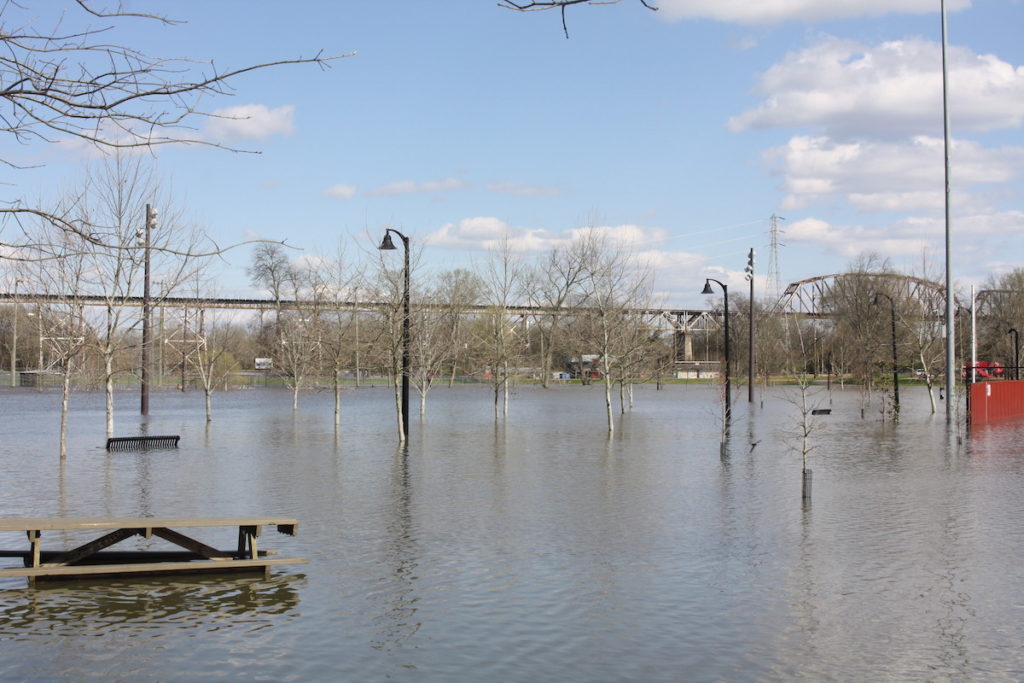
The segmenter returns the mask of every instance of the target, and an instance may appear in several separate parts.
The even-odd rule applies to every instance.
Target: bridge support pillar
[[[693,361],[692,335],[686,331],[676,330],[676,361]]]

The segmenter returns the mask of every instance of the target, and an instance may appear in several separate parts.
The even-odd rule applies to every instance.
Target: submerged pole
[[[946,339],[946,424],[952,424],[955,418],[955,371],[954,298],[952,274],[950,215],[950,128],[948,108],[947,45],[947,29],[945,0],[940,0],[942,45],[942,83],[943,105],[944,155],[945,254],[945,296],[946,300],[945,317]]]

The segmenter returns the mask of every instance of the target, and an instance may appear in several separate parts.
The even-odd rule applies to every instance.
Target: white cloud
[[[219,109],[212,112],[214,117],[209,120],[204,132],[204,138],[213,140],[234,139],[265,139],[273,135],[291,135],[295,130],[293,121],[295,106],[287,105],[272,109],[260,104],[251,104]]]
[[[769,150],[764,157],[768,165],[784,178],[783,187],[787,194],[782,207],[787,210],[801,209],[819,202],[843,198],[862,211],[906,211],[937,210],[943,206],[943,143],[941,139],[922,136],[899,142],[878,141],[838,142],[826,137],[794,136],[785,146]],[[958,140],[953,143],[951,154],[955,164],[957,186],[961,188],[1010,182],[1019,178],[1024,167],[1024,147],[986,148],[974,141]]]
[[[815,22],[869,16],[877,16],[892,13],[923,14],[938,12],[938,4],[933,0],[860,0],[856,2],[844,0],[659,0],[659,15],[670,21],[689,19],[708,19],[743,24],[766,24],[793,21]],[[956,11],[970,6],[970,0],[947,0],[948,11]]]
[[[557,233],[545,229],[514,227],[495,217],[475,217],[464,219],[456,223],[448,223],[424,239],[431,246],[459,249],[482,250],[498,248],[506,238],[512,250],[519,252],[539,252],[562,246],[580,238],[591,231],[601,234],[611,246],[628,250],[638,254],[649,249],[651,245],[665,243],[668,239],[668,232],[661,228],[649,228],[628,224],[613,226],[582,227]]]
[[[941,134],[941,98],[940,44],[918,39],[888,42],[875,46],[830,37],[806,49],[792,53],[763,73],[756,91],[767,96],[759,106],[732,118],[728,124],[733,131],[782,127],[818,127],[832,137],[847,138],[862,136],[899,138],[925,131]],[[1019,127],[1024,121],[1024,67],[1016,67],[991,55],[979,55],[965,48],[954,47],[949,50],[950,110],[958,128],[985,130]]]
[[[817,246],[848,260],[856,257],[867,251],[874,251],[885,257],[911,259],[918,257],[923,253],[942,253],[944,237],[944,217],[911,217],[883,227],[851,226],[837,226],[816,218],[810,218],[794,222],[785,229],[784,238],[787,245],[807,244]],[[997,254],[1004,253],[1009,239],[1019,236],[1024,217],[1024,211],[1012,211],[981,213],[954,217],[953,221],[956,258],[963,262],[968,251],[973,255],[964,266],[975,267],[981,258],[995,258]]]
[[[813,244],[826,249],[846,259],[852,259],[866,251],[875,251],[886,257],[909,257],[917,255],[934,246],[935,239],[916,235],[901,235],[897,228],[870,228],[862,226],[834,226],[822,220],[811,218],[798,221],[787,227],[785,237],[788,245],[800,242]]]
[[[503,241],[507,238],[511,249],[518,252],[537,251],[543,250],[558,242],[557,238],[546,230],[538,229],[514,228],[496,217],[474,217],[461,220],[457,223],[448,223],[435,232],[427,236],[423,241],[431,246],[457,249],[484,250],[500,247]]]
[[[366,194],[372,196],[387,196],[417,193],[431,193],[464,189],[469,186],[457,178],[448,178],[438,181],[430,181],[419,183],[411,181],[403,181],[395,182],[367,191]]]
[[[357,187],[344,184],[337,184],[326,189],[322,192],[324,197],[346,200],[352,199],[357,194]]]

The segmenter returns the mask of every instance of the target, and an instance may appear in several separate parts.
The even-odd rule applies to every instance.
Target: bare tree
[[[129,361],[122,353],[134,344],[132,332],[142,323],[137,308],[126,306],[126,297],[141,294],[145,262],[148,257],[161,282],[160,297],[164,297],[194,272],[199,260],[190,258],[200,240],[199,234],[183,227],[178,216],[171,210],[164,210],[151,231],[148,245],[140,242],[138,235],[146,218],[146,204],[152,202],[163,207],[172,205],[166,197],[159,198],[158,182],[145,159],[117,153],[109,157],[89,172],[81,190],[73,200],[82,224],[90,226],[91,232],[106,244],[117,244],[117,248],[100,247],[96,242],[81,242],[87,265],[86,276],[90,292],[105,299],[102,318],[94,321],[97,330],[96,339],[104,361],[103,380],[106,397],[106,428],[108,437],[113,435],[114,425],[113,391],[117,375],[139,367],[137,362]],[[120,366],[116,361],[119,356],[125,358]]]
[[[326,283],[315,265],[307,264],[303,268],[292,267],[288,283],[292,299],[297,302],[304,300],[307,304],[286,312],[278,321],[279,343],[275,351],[275,372],[292,392],[292,409],[298,409],[298,394],[309,385],[319,369],[323,354],[322,342],[324,335],[324,307],[328,297]]]
[[[798,352],[794,358],[794,364],[790,369],[799,391],[798,397],[791,401],[798,411],[795,434],[801,456],[802,470],[802,498],[808,501],[811,497],[812,470],[809,466],[810,455],[817,448],[812,440],[812,436],[819,426],[814,417],[821,409],[822,401],[817,399],[817,392],[813,389],[812,378],[807,372],[808,347],[801,327],[797,323],[794,327],[797,341],[796,348]]]
[[[60,369],[62,391],[59,433],[59,455],[63,462],[67,456],[67,434],[69,401],[73,386],[71,381],[80,369],[80,360],[90,343],[89,332],[83,312],[84,307],[81,298],[84,293],[86,268],[86,252],[79,237],[72,233],[51,234],[55,230],[50,222],[43,222],[39,230],[49,246],[49,259],[45,263],[36,263],[35,274],[38,291],[59,293],[59,302],[49,304],[49,315],[45,317],[40,314],[40,337],[40,345],[46,344],[51,352],[51,362]]]
[[[635,312],[647,303],[651,278],[645,266],[637,263],[626,245],[612,243],[605,235],[594,230],[588,230],[583,238],[591,242],[588,252],[593,260],[588,264],[587,291],[587,309],[594,336],[589,342],[600,355],[604,387],[608,434],[614,433],[612,390],[616,380],[623,388],[628,381],[627,370],[630,356],[640,350],[646,341],[639,318]]]
[[[448,359],[450,363],[448,377],[449,388],[453,385],[458,372],[462,369],[469,344],[465,319],[471,306],[478,304],[485,286],[480,276],[471,271],[460,268],[440,273],[436,294],[444,322],[443,326],[450,341]]]
[[[488,308],[477,328],[482,357],[490,374],[490,381],[493,390],[495,419],[502,415],[507,417],[509,409],[509,400],[514,368],[522,357],[526,341],[517,334],[511,319],[510,309],[522,292],[524,271],[521,261],[513,252],[507,235],[497,247],[491,250],[484,271],[485,294],[484,298]]]
[[[586,305],[585,298],[590,273],[589,268],[593,261],[593,240],[577,239],[565,245],[553,248],[531,274],[529,280],[529,299],[541,309],[537,315],[538,321],[542,378],[542,385],[546,387],[552,374],[554,356],[560,351],[562,323],[566,316],[571,315],[574,307]]]
[[[323,316],[325,303],[331,296],[327,290],[327,280],[317,270],[317,266],[308,263],[301,267],[289,261],[282,246],[274,243],[257,244],[248,272],[254,284],[265,287],[269,291],[275,302],[275,318],[270,339],[265,340],[268,355],[273,359],[274,372],[292,392],[293,410],[298,408],[298,396],[315,370],[317,361],[322,357]],[[311,308],[297,305],[302,300],[313,303]],[[266,326],[261,324],[261,334],[265,334]],[[285,298],[290,302],[286,311]]]
[[[225,314],[201,309],[198,312],[198,323],[195,333],[194,352],[188,355],[186,360],[198,377],[203,389],[205,414],[207,423],[213,421],[212,396],[218,386],[226,385],[228,376],[239,369],[238,361],[227,351],[232,339],[238,332],[238,328],[223,318]],[[205,279],[202,273],[197,273],[192,278],[193,296],[198,299],[204,296],[211,296],[213,287],[209,279]]]
[[[339,250],[337,257],[325,265],[329,269],[323,292],[325,299],[324,307],[322,345],[325,360],[330,366],[333,378],[334,412],[335,425],[340,425],[341,407],[342,374],[345,367],[352,365],[358,382],[359,366],[359,323],[358,294],[363,277],[362,269],[354,268],[347,262],[344,252]],[[342,300],[351,300],[354,306],[347,308],[342,305]]]
[[[71,139],[106,150],[147,148],[183,143],[229,148],[215,140],[205,140],[194,133],[195,122],[216,115],[199,106],[204,98],[229,94],[232,83],[245,73],[287,65],[314,64],[322,68],[347,55],[302,57],[273,61],[226,70],[217,69],[212,63],[152,56],[137,47],[110,41],[110,36],[139,22],[178,23],[162,16],[116,9],[108,12],[95,0],[74,0],[75,9],[46,25],[36,8],[14,2],[0,4],[0,96],[5,104],[0,129],[10,139],[23,144]],[[125,247],[93,232],[75,216],[9,197],[0,206],[0,220],[19,223],[31,217],[43,219],[61,231],[74,233],[87,244],[116,249]],[[0,246],[46,251],[46,246],[22,239],[16,230],[12,239],[0,239]],[[0,163],[16,169],[18,165],[10,158],[0,158]]]

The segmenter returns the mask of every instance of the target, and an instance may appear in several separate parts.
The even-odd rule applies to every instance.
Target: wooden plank
[[[173,530],[161,527],[156,527],[152,529],[153,534],[168,541],[204,557],[209,558],[218,558],[233,557],[232,553],[225,551],[221,551],[213,547],[191,538]]]
[[[135,535],[142,535],[146,530],[137,528],[135,529],[121,529],[107,534],[97,539],[66,552],[59,556],[54,562],[54,564],[70,564],[87,557],[103,549]]]
[[[127,574],[158,574],[188,572],[226,572],[251,569],[260,570],[270,566],[289,564],[304,564],[309,561],[304,558],[261,558],[241,560],[203,560],[180,562],[167,562],[116,564],[97,564],[51,567],[17,567],[0,569],[0,578],[11,577],[28,577],[32,578],[51,577],[97,576]]]
[[[199,554],[185,550],[104,550],[77,561],[76,564],[87,563],[99,563],[114,564],[130,562],[147,562],[180,561],[211,559]],[[14,558],[22,560],[28,566],[32,566],[32,552],[28,550],[0,550],[0,558]],[[65,551],[55,551],[41,550],[39,554],[39,564],[52,563],[64,555]],[[275,549],[259,550],[260,557],[273,556],[280,554]],[[230,559],[236,556],[230,551],[218,551],[225,557]]]
[[[175,527],[260,526],[276,526],[281,533],[293,535],[298,526],[298,521],[292,518],[265,516],[248,517],[101,517],[67,518],[56,517],[46,518],[0,518],[0,532],[15,532],[51,530],[93,530],[130,528]]]

